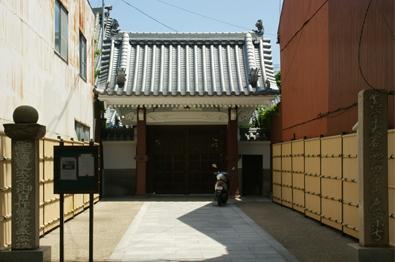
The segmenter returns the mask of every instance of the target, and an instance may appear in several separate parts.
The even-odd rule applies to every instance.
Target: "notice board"
[[[99,193],[98,151],[99,152],[98,146],[54,146],[54,193],[59,194],[70,193],[74,194],[83,193]]]

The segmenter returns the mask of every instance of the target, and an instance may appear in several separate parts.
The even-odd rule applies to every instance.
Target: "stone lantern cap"
[[[36,139],[42,138],[46,134],[46,127],[38,124],[37,123],[39,117],[38,113],[36,109],[27,105],[23,105],[18,107],[14,110],[13,117],[15,124],[4,124],[4,130],[7,136],[13,139],[23,140]]]
[[[37,123],[39,116],[37,110],[33,107],[27,105],[23,105],[18,107],[14,110],[13,117],[13,119],[16,124],[22,124],[20,123],[28,124],[32,124]]]

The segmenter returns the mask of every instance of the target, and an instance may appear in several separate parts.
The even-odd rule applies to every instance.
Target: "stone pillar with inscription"
[[[12,139],[12,238],[11,251],[4,251],[0,252],[0,261],[50,261],[50,247],[40,247],[39,244],[39,139],[45,135],[46,131],[45,126],[37,124],[38,118],[38,113],[33,107],[27,106],[19,106],[14,112],[13,117],[15,124],[4,124],[4,130],[7,136]]]
[[[382,90],[361,90],[358,96],[358,148],[359,176],[358,180],[359,186],[359,245],[354,245],[357,251],[357,261],[393,261],[394,257],[393,249],[389,247],[389,226],[388,193],[388,152],[387,137],[388,121],[387,114],[388,95]]]

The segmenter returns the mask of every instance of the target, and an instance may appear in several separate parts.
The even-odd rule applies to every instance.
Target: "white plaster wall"
[[[59,135],[65,138],[76,137],[74,129],[74,121],[77,120],[91,127],[91,138],[93,134],[93,110],[92,106],[93,96],[94,71],[93,67],[94,43],[93,39],[94,31],[94,15],[87,0],[62,0],[68,12],[68,59],[67,63],[54,53],[54,0],[0,0],[0,130],[4,129],[2,123],[11,121],[13,111],[17,106],[25,104],[35,107],[39,112],[39,123],[47,127],[47,137],[55,137]],[[79,75],[79,34],[80,30],[87,40],[87,79],[86,83]]]
[[[270,169],[270,162],[271,164],[270,154],[271,146],[270,141],[239,141],[238,147],[239,153],[239,155],[262,155],[263,159],[263,164],[262,168],[265,169]],[[242,169],[241,162],[241,158],[238,165],[240,169],[241,167]]]
[[[133,141],[104,141],[103,143],[104,169],[136,169],[136,162],[135,158],[136,152],[136,143]]]

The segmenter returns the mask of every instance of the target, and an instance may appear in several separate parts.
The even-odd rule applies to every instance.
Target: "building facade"
[[[270,40],[255,32],[237,33],[131,33],[114,33],[104,41],[100,72],[96,90],[99,100],[117,112],[124,126],[133,126],[135,132],[134,141],[124,142],[104,142],[104,172],[103,183],[105,188],[107,183],[118,184],[127,183],[133,194],[157,193],[162,194],[191,194],[212,193],[214,181],[213,170],[209,169],[212,163],[216,163],[220,168],[232,172],[231,190],[233,194],[240,192],[241,157],[239,149],[238,129],[240,123],[248,121],[253,110],[260,105],[270,105],[277,92],[271,88],[275,86],[271,56]],[[261,150],[270,155],[270,145],[264,145]],[[261,176],[262,170],[263,160],[258,168]],[[116,156],[122,160],[110,161]],[[125,170],[122,175],[120,169]]]
[[[357,121],[357,95],[360,90],[371,88],[394,90],[394,47],[395,43],[393,39],[394,25],[394,2],[390,0],[379,1],[359,0],[344,1],[340,0],[319,1],[305,0],[296,2],[284,0],[278,34],[281,50],[282,96],[281,101],[281,124],[276,123],[272,133],[282,134],[275,141],[285,141],[307,137],[336,135],[345,132],[350,132]],[[389,128],[394,128],[394,99],[389,97]]]
[[[39,0],[25,1],[6,0],[0,2],[0,94],[0,123],[12,122],[12,112],[18,105],[31,105],[37,109],[40,117],[39,123],[47,127],[47,137],[53,137],[60,136],[64,138],[87,139],[93,137],[93,118],[94,58],[95,47],[94,42],[94,32],[95,18],[88,0],[57,0],[43,1]],[[0,125],[0,131],[4,127]]]

